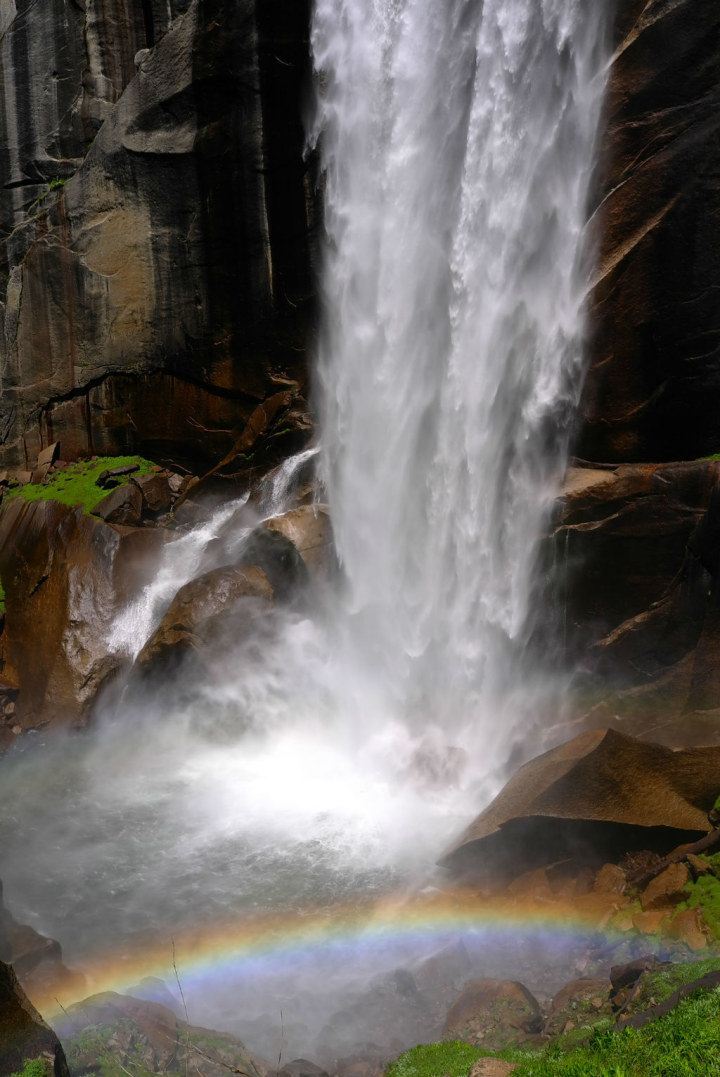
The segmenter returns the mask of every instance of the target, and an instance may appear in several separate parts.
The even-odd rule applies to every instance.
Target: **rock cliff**
[[[0,27],[2,56],[0,169],[4,189],[0,198],[0,282],[4,296],[0,342],[0,461],[16,466],[34,460],[39,446],[61,437],[68,459],[84,453],[139,450],[159,458],[192,462],[215,461],[227,440],[212,431],[242,426],[256,405],[280,385],[304,382],[304,354],[312,308],[310,248],[314,190],[304,152],[302,116],[308,70],[308,6],[305,0],[196,0],[48,3],[14,0],[4,8]],[[285,434],[303,436],[302,406],[288,417]]]

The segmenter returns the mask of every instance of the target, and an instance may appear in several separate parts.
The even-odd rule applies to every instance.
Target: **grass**
[[[466,1077],[475,1062],[482,1057],[495,1057],[516,1063],[515,1077],[699,1077],[720,1077],[720,990],[701,991],[682,1001],[670,1014],[642,1028],[617,1031],[611,1021],[604,1019],[583,1030],[579,1029],[538,1050],[509,1050],[493,1054],[459,1041],[416,1047],[402,1055],[388,1068],[387,1077]],[[646,978],[640,1007],[666,999],[676,988],[720,967],[718,959],[674,966]]]
[[[677,907],[680,910],[698,908],[702,911],[703,917],[714,938],[720,941],[720,879],[712,875],[703,875],[688,885],[687,890],[689,894],[687,900]]]
[[[78,462],[52,474],[50,481],[46,483],[33,483],[12,489],[6,494],[6,499],[19,498],[29,501],[44,501],[53,500],[69,506],[80,506],[88,513],[92,512],[103,499],[108,495],[109,491],[96,485],[96,480],[105,470],[137,465],[139,470],[134,475],[148,474],[155,465],[151,462],[139,456],[120,456],[116,457],[102,457],[95,460]],[[132,476],[118,478],[121,486],[129,481]]]

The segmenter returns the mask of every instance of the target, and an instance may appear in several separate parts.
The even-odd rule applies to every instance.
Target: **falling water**
[[[317,372],[322,473],[343,573],[336,589],[321,585],[297,607],[275,609],[254,638],[232,640],[186,697],[133,698],[99,716],[92,736],[50,739],[43,752],[24,751],[5,761],[0,796],[1,873],[11,905],[39,928],[62,939],[71,963],[105,948],[130,946],[148,934],[172,935],[262,909],[325,904],[427,880],[437,853],[488,797],[517,737],[531,738],[528,722],[542,710],[546,676],[527,646],[537,622],[538,546],[563,468],[582,369],[585,218],[602,97],[608,4],[563,0],[316,0],[312,38],[319,96],[313,130],[323,162],[327,240],[323,275],[324,325]],[[183,583],[220,563],[229,563],[257,521],[284,509],[315,448],[282,467],[259,499],[217,507],[205,522],[167,546],[154,582],[118,616],[108,648],[133,658]],[[237,1027],[272,1008],[290,982],[284,971],[267,985],[246,983],[241,1014],[231,984],[189,998],[195,1019]],[[339,999],[326,967],[293,971],[294,1005],[315,1032]]]
[[[583,233],[602,94],[606,5],[559,0],[317,0],[313,36],[315,61],[322,83],[316,128],[325,172],[325,212],[329,239],[324,276],[326,322],[319,367],[326,479],[336,539],[347,579],[347,647],[365,668],[384,719],[390,716],[481,734],[486,762],[509,751],[513,725],[538,703],[525,654],[536,611],[532,607],[539,541],[563,468],[582,368],[584,271]]]

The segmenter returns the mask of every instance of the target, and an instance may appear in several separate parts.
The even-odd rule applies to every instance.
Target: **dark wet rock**
[[[510,873],[511,877],[540,864],[550,864],[565,858],[611,860],[632,848],[649,849],[655,844],[666,853],[680,842],[710,832],[708,816],[720,788],[720,748],[689,749],[675,752],[656,744],[639,741],[610,729],[585,733],[524,765],[443,859],[443,863],[457,871]]]
[[[25,1063],[37,1060],[46,1066],[48,1077],[70,1077],[64,1052],[56,1035],[45,1023],[28,999],[18,981],[12,967],[0,961],[0,1074],[22,1073]]]
[[[541,1032],[543,1022],[539,1004],[532,994],[520,982],[489,979],[471,981],[448,1012],[443,1035],[446,1040],[460,1040],[492,1050],[500,1050],[509,1046],[525,1043]]]
[[[223,453],[224,431],[239,424],[282,383],[305,381],[305,351],[313,307],[310,239],[316,213],[303,127],[304,90],[309,71],[309,4],[305,1],[151,0],[131,5],[111,0],[85,5],[17,0],[0,19],[3,72],[0,154],[5,189],[0,196],[2,303],[2,459],[22,465],[46,442],[61,439],[67,460],[85,453],[132,453],[210,465]],[[307,409],[300,396],[274,441],[259,446],[249,467],[270,466],[307,437]]]
[[[137,464],[103,470],[96,480],[96,484],[102,488],[107,489],[112,489],[118,485],[119,480],[135,473],[139,471],[139,465]]]
[[[15,718],[20,732],[52,723],[85,724],[100,691],[119,667],[120,658],[109,654],[106,642],[115,614],[122,603],[151,579],[167,534],[159,529],[142,529],[107,524],[96,517],[52,501],[27,502],[19,498],[4,506],[0,515],[0,573],[6,594],[6,618],[3,638],[4,678],[20,687]]]
[[[0,882],[0,960],[12,965],[25,990],[37,1001],[46,1000],[60,994],[79,992],[84,988],[84,977],[66,967],[63,961],[62,949],[58,942],[43,935],[30,926],[18,922],[4,903],[2,885]]]
[[[235,562],[240,566],[259,566],[270,581],[274,592],[279,601],[289,601],[307,584],[309,578],[307,566],[298,547],[285,535],[261,526],[250,535],[243,545]]]
[[[169,472],[163,471],[146,475],[133,479],[133,483],[140,490],[142,497],[142,512],[144,517],[156,518],[170,510],[182,486],[182,478]]]
[[[108,992],[93,996],[67,1009],[58,1021],[58,1031],[64,1043],[72,1072],[77,1075],[96,1072],[104,1058],[110,1058],[119,1069],[132,1068],[148,1073],[171,1073],[200,1072],[206,1077],[224,1077],[229,1072],[240,1072],[250,1077],[266,1077],[267,1067],[249,1053],[242,1042],[230,1035],[193,1026],[180,1019],[169,1008],[155,1003]]]
[[[213,644],[221,641],[222,636],[231,634],[237,639],[237,632],[252,628],[255,615],[269,609],[274,597],[274,590],[266,574],[254,564],[243,567],[228,566],[210,571],[183,586],[173,600],[161,623],[141,651],[136,660],[136,668],[144,676],[157,677],[167,673],[192,656],[198,657],[212,649]]]
[[[269,531],[283,536],[295,546],[309,573],[314,576],[327,576],[333,567],[334,552],[331,524],[327,506],[311,504],[292,509],[282,515],[271,518],[264,522],[263,527]]]
[[[606,124],[601,150],[600,203],[596,216],[600,234],[600,261],[592,304],[594,331],[591,366],[585,390],[581,454],[591,460],[616,461],[692,459],[720,451],[720,437],[715,404],[720,387],[718,284],[720,280],[720,205],[716,177],[720,156],[720,49],[718,45],[719,13],[715,0],[624,0],[618,7],[615,54],[611,65]]]
[[[133,483],[128,483],[113,490],[93,509],[93,514],[108,523],[123,524],[129,526],[139,526],[141,522],[143,505],[143,496],[139,488]]]
[[[545,1035],[553,1037],[577,1028],[592,1024],[604,1017],[610,1017],[613,1013],[611,1002],[611,983],[605,979],[581,978],[567,984],[552,998],[544,1028]]]

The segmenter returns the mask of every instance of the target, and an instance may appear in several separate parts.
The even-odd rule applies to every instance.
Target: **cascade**
[[[208,520],[167,547],[154,582],[119,614],[108,647],[134,658],[180,586],[207,568],[218,540],[237,550],[257,521],[287,509],[299,470],[317,455],[342,571],[336,587],[318,586],[310,606],[275,611],[261,640],[238,642],[233,657],[186,701],[156,700],[116,707],[82,740],[59,739],[43,752],[18,753],[0,789],[0,831],[5,889],[41,929],[62,939],[70,964],[108,946],[133,948],[149,935],[175,935],[261,909],[303,908],[427,881],[439,851],[489,795],[516,741],[528,743],[554,685],[528,645],[538,620],[538,549],[564,467],[582,372],[587,251],[584,232],[603,94],[607,5],[569,0],[316,0],[311,35],[319,95],[308,139],[320,149],[327,237],[322,274],[323,324],[316,374],[320,445],[286,464],[253,507],[244,499],[215,509]],[[226,984],[187,988],[196,1021],[237,1020]],[[264,994],[254,979],[246,986],[244,1019],[256,1005],[259,1021],[286,974],[281,969]]]

